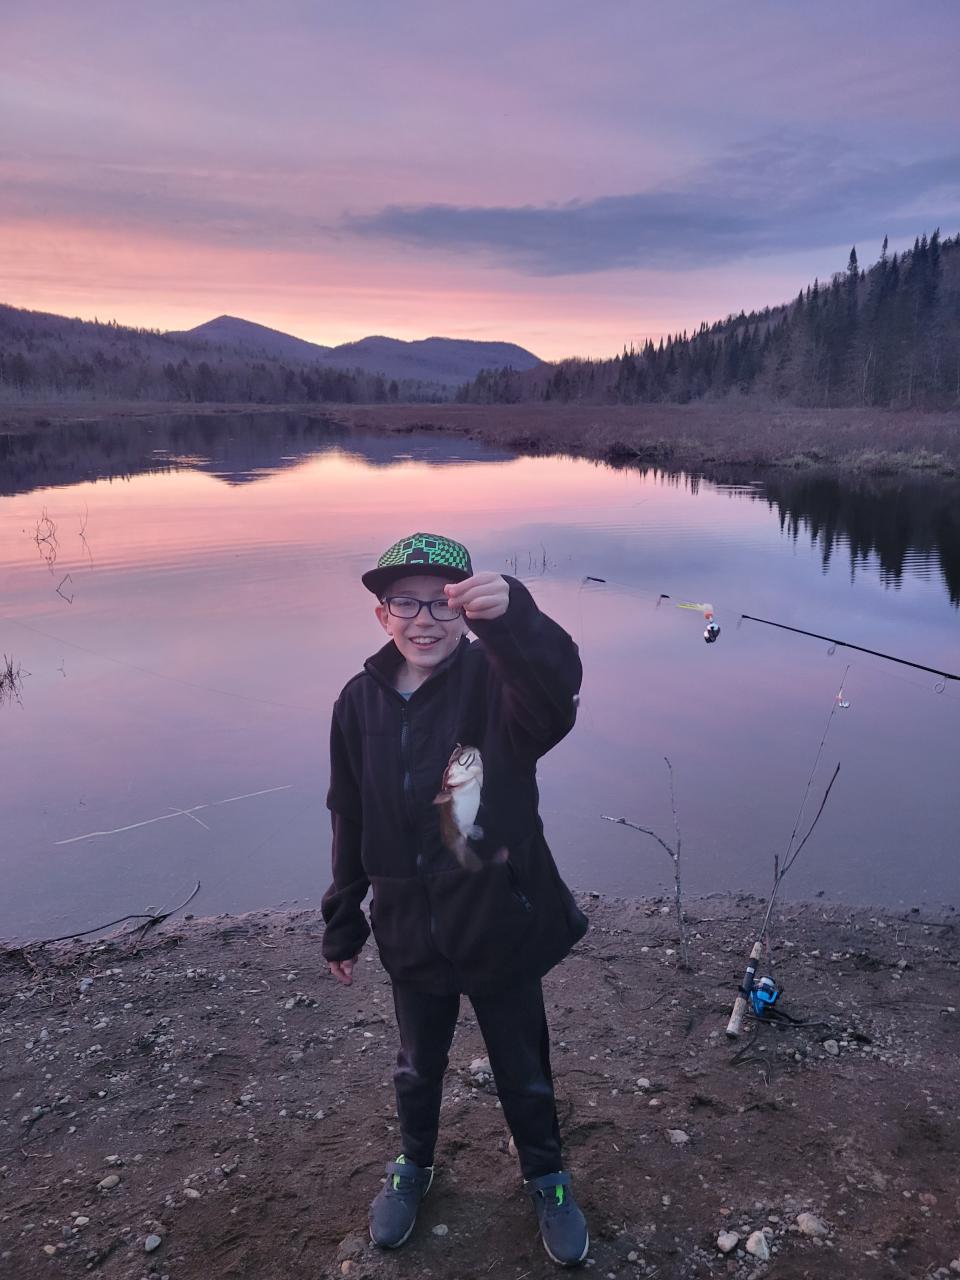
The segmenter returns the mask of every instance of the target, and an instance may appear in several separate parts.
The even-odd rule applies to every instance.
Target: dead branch
[[[671,802],[675,831],[676,845],[672,846],[660,836],[657,832],[621,817],[616,818],[606,815],[601,815],[601,819],[629,827],[654,839],[662,848],[670,859],[673,866],[675,889],[675,911],[679,936],[680,958],[680,967],[685,970],[690,969],[688,937],[682,902],[682,889],[680,863],[681,839],[675,795],[673,771],[669,758],[665,756],[664,760],[668,768]]]

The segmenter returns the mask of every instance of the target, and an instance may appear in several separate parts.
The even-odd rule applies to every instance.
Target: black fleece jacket
[[[405,701],[393,684],[402,657],[392,641],[366,662],[364,670],[346,685],[334,707],[331,732],[331,779],[327,802],[333,825],[333,883],[322,899],[325,959],[342,960],[356,956],[370,933],[361,903],[372,886],[371,922],[383,965],[394,980],[434,992],[470,991],[546,973],[586,933],[587,922],[560,877],[544,836],[538,809],[536,761],[573,728],[582,671],[575,643],[559,625],[543,614],[521,582],[509,577],[509,605],[502,618],[470,621],[478,640],[463,640],[451,656]],[[465,870],[442,841],[436,797],[451,752],[457,743],[480,748],[485,775],[476,822],[484,834],[471,842],[482,863],[480,870]]]

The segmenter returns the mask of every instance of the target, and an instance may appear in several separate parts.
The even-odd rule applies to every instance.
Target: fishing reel
[[[718,623],[712,619],[708,622],[703,634],[704,639],[707,644],[715,643],[719,637],[720,633],[720,627]]]
[[[780,1012],[776,1005],[781,993],[773,978],[769,977],[763,977],[755,981],[750,997],[751,1006],[755,1017],[761,1020],[770,1020],[777,1016]]]

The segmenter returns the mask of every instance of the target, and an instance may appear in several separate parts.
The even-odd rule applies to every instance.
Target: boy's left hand
[[[443,589],[450,604],[461,609],[468,620],[492,620],[500,617],[506,612],[509,601],[509,585],[502,575],[491,572],[480,572],[459,583],[445,585]]]

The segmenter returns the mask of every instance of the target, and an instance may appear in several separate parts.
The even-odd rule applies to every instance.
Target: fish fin
[[[481,869],[483,865],[482,861],[474,851],[467,846],[465,840],[457,851],[457,857],[464,869],[470,871],[476,871]]]
[[[441,790],[433,800],[432,803],[436,805],[450,804],[452,801],[452,792]]]
[[[469,840],[481,840],[484,834],[483,829],[478,825],[474,824],[467,828],[464,834]]]

